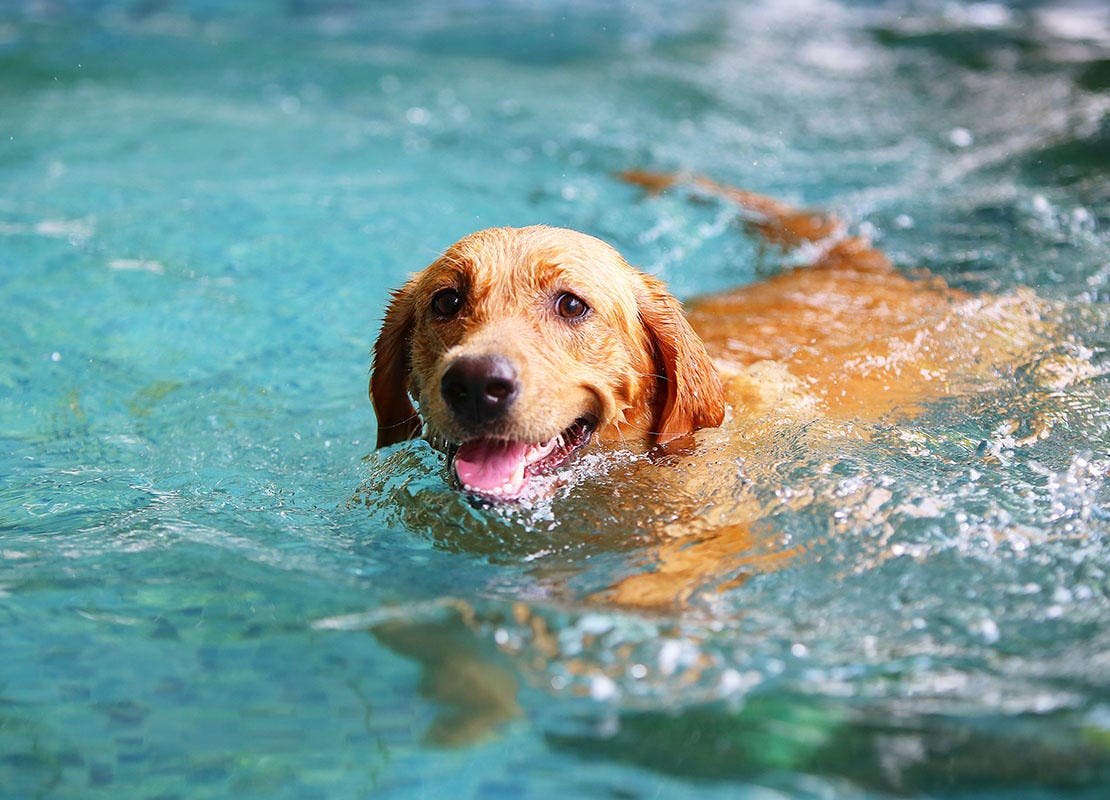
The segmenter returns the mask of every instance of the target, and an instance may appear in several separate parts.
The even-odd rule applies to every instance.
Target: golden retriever
[[[629,171],[622,177],[655,193],[682,181],[735,204],[753,232],[781,248],[808,247],[812,262],[750,286],[694,300],[685,309],[658,280],[630,266],[612,246],[582,233],[543,226],[483,230],[464,238],[393,294],[375,347],[370,392],[378,418],[379,448],[422,435],[450,457],[450,470],[462,491],[487,503],[510,503],[530,494],[536,476],[557,470],[586,447],[622,447],[664,453],[664,458],[642,460],[674,512],[655,534],[644,568],[589,596],[589,601],[647,610],[675,609],[702,588],[734,586],[752,572],[772,569],[796,552],[795,546],[760,547],[771,535],[758,525],[766,510],[735,497],[737,462],[784,425],[800,424],[811,444],[845,434],[865,437],[878,420],[910,417],[931,399],[981,390],[1028,358],[1048,338],[1040,301],[1028,291],[979,298],[949,287],[937,277],[906,277],[864,239],[846,234],[837,219],[701,179]],[[440,743],[463,743],[487,734],[520,711],[512,672],[491,664],[464,636],[469,614],[464,602],[460,620],[441,624],[403,620],[375,626],[374,633],[393,648],[423,662],[428,690],[449,709],[429,735]],[[556,639],[532,619],[536,639],[551,642],[547,656],[557,658]],[[702,443],[685,448],[685,438],[705,428]],[[524,625],[530,613],[522,603],[513,612]]]
[[[648,449],[726,421],[784,412],[859,424],[893,412],[912,413],[923,401],[974,388],[1031,346],[1039,321],[1031,294],[978,298],[951,288],[937,277],[907,278],[864,239],[847,235],[835,218],[799,210],[765,197],[694,177],[695,187],[734,202],[749,218],[749,227],[768,241],[788,248],[805,244],[818,251],[812,262],[757,284],[695,300],[685,310],[660,281],[630,266],[612,246],[580,232],[543,226],[486,229],[463,238],[393,294],[374,352],[370,393],[378,419],[378,447],[422,435],[451,457],[451,472],[464,492],[487,501],[506,502],[525,496],[534,477],[557,469],[591,444]],[[654,192],[678,182],[674,176],[628,171],[623,177]]]

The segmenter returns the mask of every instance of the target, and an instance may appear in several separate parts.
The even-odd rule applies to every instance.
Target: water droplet
[[[596,675],[591,678],[589,689],[590,696],[593,700],[601,702],[611,700],[617,697],[619,693],[617,685],[612,679],[605,675]]]
[[[974,140],[970,131],[965,128],[960,127],[951,130],[948,135],[949,142],[955,146],[961,148],[965,148],[971,146]]]

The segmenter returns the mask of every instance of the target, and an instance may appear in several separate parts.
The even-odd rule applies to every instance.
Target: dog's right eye
[[[454,316],[462,306],[463,298],[461,294],[458,290],[452,288],[448,288],[439,291],[434,294],[430,302],[431,309],[436,316],[443,318],[448,318]]]

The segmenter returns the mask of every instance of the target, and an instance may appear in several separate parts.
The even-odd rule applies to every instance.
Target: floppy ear
[[[657,409],[653,427],[655,442],[662,444],[704,427],[717,427],[724,419],[724,394],[719,374],[700,339],[691,327],[680,304],[666,289],[662,281],[644,275],[644,292],[638,300],[640,318],[655,349],[665,377],[658,389],[656,400]]]
[[[378,422],[377,448],[414,438],[421,433],[421,421],[407,393],[408,379],[411,369],[410,344],[413,330],[415,310],[408,285],[392,294],[374,350],[373,363],[369,391]]]

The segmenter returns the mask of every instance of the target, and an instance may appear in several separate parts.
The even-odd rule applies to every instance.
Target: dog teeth
[[[481,495],[498,497],[502,497],[513,492],[513,484],[507,483],[497,487],[480,488],[469,484],[463,484],[463,489],[470,492]]]
[[[557,438],[548,442],[530,446],[525,459],[528,464],[534,463],[547,456],[555,449],[558,444]]]

